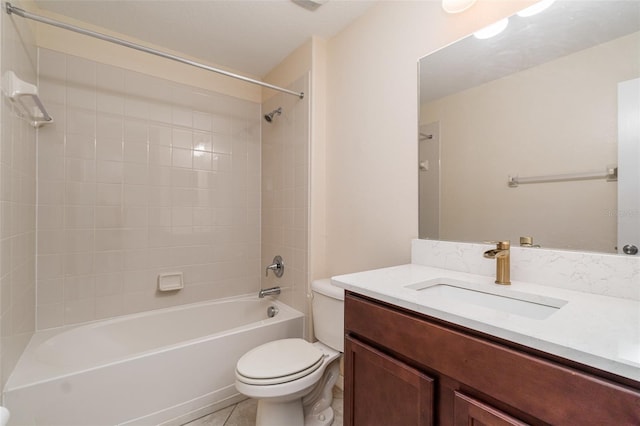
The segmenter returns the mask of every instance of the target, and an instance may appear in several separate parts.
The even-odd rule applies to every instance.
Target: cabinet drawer
[[[515,350],[429,321],[428,317],[409,314],[381,304],[348,293],[345,299],[345,327],[346,331],[426,368],[451,378],[468,387],[490,396],[517,410],[528,413],[544,422],[552,424],[593,424],[640,425],[640,392],[630,389],[571,368],[523,353]]]

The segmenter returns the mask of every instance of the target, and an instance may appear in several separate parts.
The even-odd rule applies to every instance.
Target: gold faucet
[[[510,241],[506,241],[488,242],[486,243],[497,244],[496,249],[489,250],[484,252],[484,258],[496,259],[496,277],[495,284],[507,285],[511,284],[510,279]]]

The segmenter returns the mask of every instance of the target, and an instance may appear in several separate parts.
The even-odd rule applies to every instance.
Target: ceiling
[[[200,0],[35,0],[38,7],[110,30],[236,71],[259,77],[263,77],[293,51],[313,36],[327,39],[338,33],[350,23],[366,12],[376,1],[370,0],[320,0],[323,4],[312,11],[295,3],[310,4],[310,0]]]

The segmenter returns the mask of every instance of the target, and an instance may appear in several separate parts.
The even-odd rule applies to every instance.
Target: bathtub
[[[302,336],[304,316],[299,312],[270,298],[240,297],[177,307],[137,314],[71,327],[41,331],[34,335],[5,386],[4,403],[11,411],[10,425],[79,425],[179,425],[244,399],[234,388],[236,361],[249,349],[271,340]],[[268,306],[277,306],[278,313],[271,319],[267,316]]]

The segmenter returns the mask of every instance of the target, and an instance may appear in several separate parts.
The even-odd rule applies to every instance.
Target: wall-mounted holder
[[[179,290],[184,288],[183,277],[182,272],[177,272],[173,273],[166,273],[158,275],[158,290],[161,292],[166,292]]]
[[[37,128],[43,124],[52,123],[53,119],[48,113],[38,95],[38,90],[36,86],[26,82],[17,77],[13,71],[6,71],[2,78],[2,91],[11,101],[17,105],[22,115],[29,120],[31,125]]]
[[[614,182],[618,180],[618,170],[617,166],[613,165],[612,166],[608,166],[604,172],[591,172],[551,175],[526,177],[512,176],[513,175],[508,176],[508,186],[514,188],[522,184],[539,183],[560,182],[599,179],[605,179],[609,182]]]

